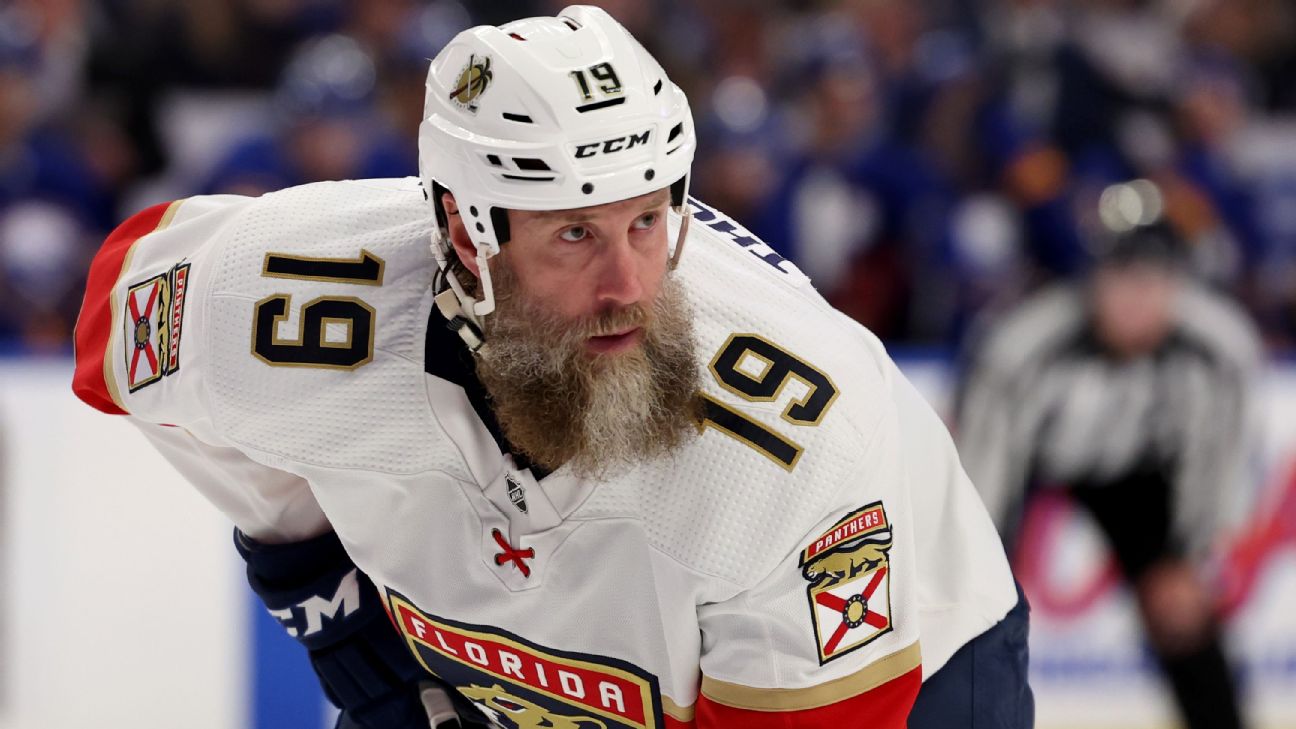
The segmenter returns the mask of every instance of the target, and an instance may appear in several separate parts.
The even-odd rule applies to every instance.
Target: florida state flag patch
[[[827,530],[802,551],[799,562],[803,576],[809,583],[807,591],[821,665],[861,647],[892,630],[890,595],[889,552],[892,545],[892,533],[881,501],[853,510]]]
[[[166,272],[130,286],[128,290],[123,315],[125,345],[125,359],[128,388],[132,393],[179,369],[182,325],[190,264],[181,263]]]
[[[128,389],[133,392],[160,379],[166,372],[166,357],[169,349],[167,340],[166,311],[169,300],[169,278],[166,273],[131,286],[128,291],[124,316]]]

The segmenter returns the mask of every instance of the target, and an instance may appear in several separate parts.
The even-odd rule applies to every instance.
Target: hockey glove
[[[428,729],[430,721],[419,692],[430,687],[431,678],[409,653],[386,614],[376,587],[354,564],[333,532],[302,542],[274,545],[260,544],[236,529],[235,545],[246,563],[249,585],[288,633],[306,647],[313,667],[329,700],[343,711],[338,725],[373,729]],[[453,722],[438,724],[442,727],[458,726]]]

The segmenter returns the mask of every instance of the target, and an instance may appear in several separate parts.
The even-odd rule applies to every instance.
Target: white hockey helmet
[[[432,248],[469,321],[493,311],[494,301],[486,262],[510,237],[507,210],[558,210],[606,204],[670,187],[672,205],[683,214],[687,211],[688,177],[697,142],[687,98],[645,49],[605,11],[591,6],[570,6],[555,17],[528,18],[499,26],[478,26],[459,33],[433,60],[427,77],[424,115],[419,134],[420,176],[438,217]],[[451,191],[476,251],[481,277],[481,300],[470,298],[446,267],[454,255],[444,231],[448,220],[440,196]]]

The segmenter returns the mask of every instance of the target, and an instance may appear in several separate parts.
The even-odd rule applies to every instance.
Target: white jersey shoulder
[[[180,202],[174,218],[143,245],[123,281],[145,280],[179,264],[188,267],[187,297],[180,369],[143,388],[124,387],[126,410],[149,421],[179,424],[210,443],[227,444],[290,464],[403,473],[457,468],[423,395],[425,340],[435,263],[429,249],[431,215],[416,179],[316,183],[287,189],[257,198],[196,198]],[[128,364],[118,379],[130,383]]]
[[[833,311],[795,266],[729,218],[695,200],[688,238],[677,274],[682,277],[693,308],[706,414],[700,437],[670,458],[642,467],[597,489],[577,515],[589,517],[637,513],[655,547],[695,570],[746,588],[766,575],[828,516],[881,499],[892,503],[899,483],[880,480],[861,469],[869,446],[883,422],[892,417],[883,353],[871,335]]]

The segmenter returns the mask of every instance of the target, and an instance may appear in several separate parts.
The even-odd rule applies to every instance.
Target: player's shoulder
[[[432,217],[416,178],[383,180],[353,180],[312,183],[276,191],[251,200],[220,228],[211,244],[216,250],[194,267],[194,283],[209,300],[279,297],[291,300],[278,315],[281,319],[297,319],[286,310],[291,306],[305,306],[320,297],[354,301],[363,308],[405,307],[410,296],[421,297],[425,294],[417,284],[429,281],[434,261],[430,252]],[[320,316],[332,319],[331,311],[349,308],[335,303],[319,303]],[[181,213],[192,203],[186,200]],[[276,328],[286,328],[279,319]]]
[[[691,304],[699,358],[705,366],[704,395],[763,413],[783,413],[791,398],[802,402],[787,415],[788,422],[807,427],[809,432],[839,435],[839,426],[866,431],[879,414],[879,392],[889,391],[888,355],[877,338],[862,325],[833,308],[795,265],[779,256],[774,249],[722,213],[695,201],[694,221],[679,272]],[[839,414],[830,425],[822,418],[830,409]]]
[[[814,298],[818,298],[808,277],[790,261],[784,258],[771,246],[727,214],[695,198],[690,198],[688,235],[682,260],[688,264],[683,270],[685,275],[701,278],[699,285],[708,287],[708,282],[720,269],[728,272],[730,276],[744,279],[749,284],[773,286],[799,290]],[[714,288],[718,282],[709,285]]]
[[[255,282],[264,277],[265,256],[271,254],[324,256],[334,251],[341,253],[354,247],[383,248],[390,252],[405,247],[405,238],[430,234],[430,215],[418,181],[413,178],[385,180],[351,180],[310,183],[273,192],[248,200],[220,231],[222,267],[230,277],[220,283]],[[191,206],[202,207],[204,198],[184,201],[181,213]]]
[[[233,443],[311,466],[405,472],[429,469],[438,452],[430,435],[439,432],[424,398],[424,336],[431,306],[432,280],[436,266],[429,247],[432,216],[415,179],[323,183],[290,188],[264,197],[230,233],[221,267],[211,273],[205,324],[208,387],[213,420]]]
[[[866,330],[831,307],[815,289],[807,275],[731,217],[696,200],[691,200],[692,213],[688,239],[677,273],[688,292],[703,356],[715,355],[714,348],[750,346],[748,351],[777,359],[800,358],[810,363],[823,360],[828,370],[853,369],[849,363],[864,364],[876,354],[875,339]],[[842,363],[837,368],[828,365],[829,360]],[[771,354],[772,350],[782,350],[787,356]]]
[[[424,349],[435,263],[430,248],[432,216],[416,179],[313,183],[239,201],[198,198],[182,203],[169,233],[189,242],[201,226],[204,244],[161,252],[155,268],[183,266],[186,272],[185,308],[172,307],[183,342],[172,339],[176,366],[150,375],[151,379],[128,382],[127,411],[155,421],[208,429],[221,443],[267,455],[291,470],[292,465],[411,473],[437,467],[444,448],[437,447],[438,430],[425,396]],[[138,358],[121,369],[123,378],[148,370],[149,360]],[[130,287],[126,307],[137,297],[142,311],[148,296]],[[153,266],[134,275],[154,275]]]
[[[692,307],[701,383],[701,435],[667,458],[637,468],[612,488],[595,491],[589,509],[631,513],[642,522],[652,546],[688,568],[742,586],[753,584],[794,551],[824,520],[876,500],[898,505],[898,481],[879,482],[864,464],[871,443],[896,422],[889,358],[874,335],[827,304],[793,266],[722,214],[714,211],[691,224],[722,223],[691,236],[680,267]]]
[[[423,199],[421,186],[416,178],[327,181],[304,184],[271,192],[255,197],[232,194],[214,194],[189,197],[142,210],[126,220],[120,229],[135,229],[137,238],[148,234],[171,233],[185,228],[210,232],[209,238],[234,238],[244,225],[265,226],[272,230],[298,230],[305,226],[324,227],[332,219],[351,219],[366,212],[385,217],[416,216],[422,212],[418,203]],[[215,228],[204,227],[215,224]]]
[[[838,372],[829,380],[826,369],[807,370],[791,376],[779,394],[759,403],[741,389],[731,391],[712,382],[702,383],[703,421],[697,436],[671,454],[642,465],[594,492],[582,509],[584,518],[626,516],[639,522],[651,547],[692,573],[717,578],[739,590],[757,584],[835,518],[871,503],[883,503],[888,510],[902,508],[902,480],[878,472],[872,467],[875,444],[893,442],[897,421],[892,398],[881,375],[876,383]],[[749,350],[750,343],[734,338],[730,347],[738,368],[783,366],[777,361],[770,365],[766,349]],[[710,368],[724,370],[729,364],[712,364]]]
[[[125,221],[105,244],[101,254],[117,246],[120,254],[104,261],[112,274],[139,277],[182,260],[202,265],[192,273],[191,287],[202,286],[204,295],[236,290],[263,277],[265,256],[276,253],[324,255],[325,249],[390,240],[392,230],[415,230],[420,234],[429,233],[430,219],[416,178],[395,180],[357,180],[311,183],[253,197],[220,194],[191,197],[143,210]]]

